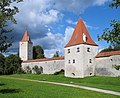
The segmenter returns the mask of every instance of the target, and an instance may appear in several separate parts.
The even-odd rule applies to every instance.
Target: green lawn
[[[88,86],[93,87],[105,89],[110,90],[116,91],[120,92],[120,77],[110,77],[98,76],[88,77],[81,79],[77,79],[64,77],[64,76],[63,74],[57,75],[44,75],[28,74],[16,74],[14,75],[10,75],[10,77],[14,77],[25,78],[29,79],[42,80],[50,81],[55,82],[68,83],[73,82],[73,84],[80,85]]]
[[[82,89],[75,88],[71,87],[67,87],[63,86],[55,85],[44,83],[32,82],[23,80],[19,80],[7,78],[3,78],[7,76],[3,76],[1,77],[0,78],[0,98],[120,98],[120,96],[111,95],[102,93],[94,92],[95,91],[90,91]],[[28,75],[21,75],[22,79],[24,77],[22,76],[27,77],[29,77],[30,79],[31,76],[36,77],[34,76],[39,77],[38,75],[30,75],[32,76]],[[19,75],[12,75],[15,77],[21,76]],[[40,77],[42,76],[41,74]]]

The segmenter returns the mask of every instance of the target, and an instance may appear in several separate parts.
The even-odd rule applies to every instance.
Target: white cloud
[[[101,6],[102,5],[109,0],[96,0],[94,4],[97,5]]]
[[[69,19],[65,21],[67,22],[67,23],[75,25],[77,24],[77,21],[75,22]]]
[[[74,29],[75,28],[70,27],[66,27],[64,39],[65,44],[67,44],[71,37],[73,33]]]

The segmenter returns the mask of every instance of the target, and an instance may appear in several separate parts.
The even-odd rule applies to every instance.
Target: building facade
[[[32,69],[35,66],[42,67],[43,71],[41,72],[44,74],[53,74],[56,72],[63,70],[65,71],[65,75],[66,77],[79,78],[83,78],[87,76],[92,76],[96,75],[105,76],[120,76],[120,70],[118,70],[114,67],[120,65],[120,51],[116,51],[105,53],[98,53],[98,45],[94,42],[90,36],[90,35],[86,28],[82,19],[79,19],[75,29],[72,36],[70,40],[64,48],[65,53],[64,57],[50,58],[41,59],[33,60],[32,56],[33,57],[32,43],[28,34],[26,31],[20,43],[20,47],[19,54],[22,60],[23,60],[22,67],[24,70],[28,66],[31,68],[33,74],[34,72]]]

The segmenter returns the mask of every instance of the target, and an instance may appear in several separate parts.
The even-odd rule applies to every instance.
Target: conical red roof
[[[24,35],[21,41],[22,42],[26,42],[27,41],[31,42],[30,38],[27,31],[24,33]]]
[[[91,45],[98,46],[92,39],[89,34],[82,20],[83,19],[79,19],[75,29],[70,40],[65,47],[68,47],[80,44],[86,44]],[[84,35],[85,38],[83,38]],[[84,39],[85,39],[85,40],[84,41]]]

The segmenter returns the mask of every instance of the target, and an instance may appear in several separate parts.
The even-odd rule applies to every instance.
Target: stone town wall
[[[120,65],[120,55],[115,55],[108,57],[104,57],[96,58],[95,74],[95,75],[102,76],[115,76],[113,77],[117,76],[120,76],[120,70],[116,70],[114,67],[114,65]]]
[[[22,64],[22,68],[24,69],[27,67],[25,66],[29,66],[32,70],[33,67],[37,65],[38,67],[42,67],[43,69],[43,74],[54,74],[56,72],[61,71],[59,70],[64,69],[64,59],[62,60],[51,60],[47,61],[33,62],[23,62]],[[33,73],[34,73],[33,69],[32,72]]]

